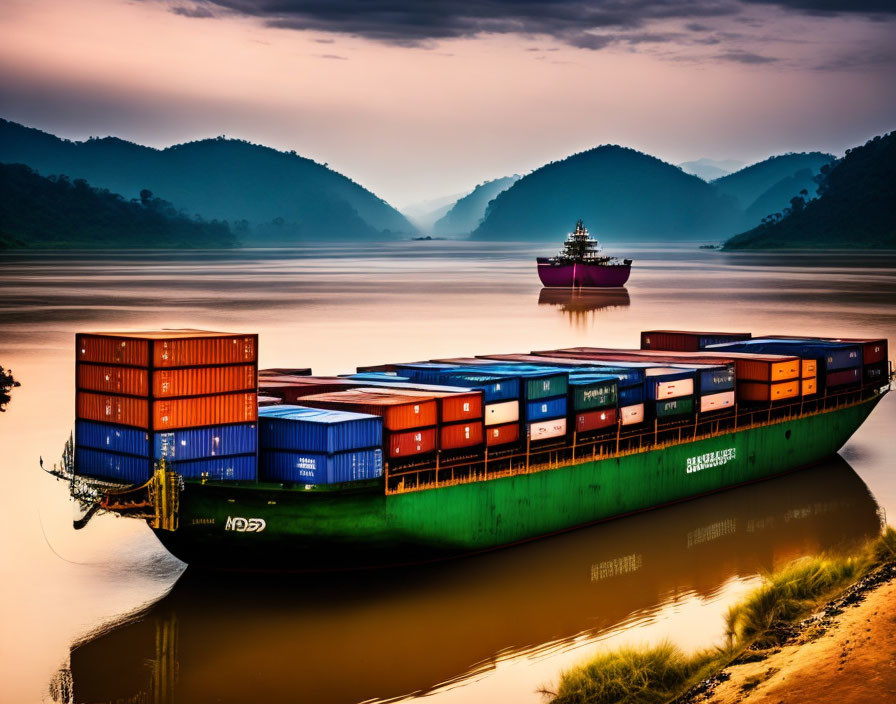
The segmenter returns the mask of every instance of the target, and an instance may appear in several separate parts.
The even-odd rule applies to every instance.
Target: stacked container
[[[85,333],[76,335],[76,472],[88,476],[137,483],[148,481],[158,460],[165,459],[186,479],[255,480],[257,463],[257,336],[189,330],[167,330],[131,333]]]
[[[328,484],[373,479],[382,475],[382,418],[374,415],[290,405],[278,406],[259,410],[260,478],[265,481],[311,484]]]
[[[568,381],[570,416],[574,432],[580,435],[598,431],[611,427],[615,427],[617,422],[618,378],[612,375],[580,376],[571,373]]]
[[[886,383],[889,371],[888,356],[888,340],[879,338],[827,338],[823,337],[815,338],[780,335],[769,335],[764,338],[809,341],[815,340],[836,343],[845,343],[860,344],[862,348],[862,383],[869,384]]]
[[[385,388],[371,389],[359,389],[312,395],[302,398],[302,406],[340,410],[379,416],[383,419],[383,444],[387,458],[391,461],[399,461],[407,459],[419,459],[437,450],[437,433],[438,411],[436,399],[431,396],[416,397],[393,392]]]
[[[272,375],[262,374],[259,379],[259,391],[265,395],[279,398],[286,404],[296,404],[304,396],[315,394],[328,393],[356,388],[364,384],[362,382],[341,377],[333,377],[290,375]]]
[[[712,345],[748,340],[752,337],[750,333],[702,332],[662,330],[655,330],[641,332],[641,350],[658,350],[688,352],[700,351]]]

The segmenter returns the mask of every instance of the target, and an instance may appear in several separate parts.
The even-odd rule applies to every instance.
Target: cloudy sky
[[[605,142],[631,146],[674,163],[701,157],[755,161],[777,152],[819,149],[837,152],[896,126],[896,2],[885,0],[478,0],[467,2],[419,0],[1,0],[0,17],[0,116],[75,139],[111,134],[157,147],[222,134],[297,152],[326,163],[398,205],[465,191],[483,180],[527,170]]]

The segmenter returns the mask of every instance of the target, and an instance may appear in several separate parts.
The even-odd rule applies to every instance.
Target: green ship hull
[[[839,408],[613,456],[584,460],[500,477],[401,492],[386,492],[382,481],[356,487],[316,487],[306,490],[261,484],[187,483],[180,495],[178,529],[154,531],[169,552],[193,566],[216,569],[306,571],[366,568],[425,562],[495,549],[764,479],[811,465],[837,452],[868,416],[883,394],[875,393],[870,398]]]

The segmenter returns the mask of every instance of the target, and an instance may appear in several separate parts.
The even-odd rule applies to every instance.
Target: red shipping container
[[[592,431],[613,426],[616,424],[617,413],[615,408],[609,409],[595,410],[577,414],[575,426],[575,431],[579,433]]]
[[[76,370],[76,385],[78,389],[89,390],[106,393],[147,397],[149,389],[149,372],[147,368],[79,363]]]
[[[437,434],[435,428],[427,428],[388,433],[386,440],[387,446],[387,453],[390,458],[397,459],[404,457],[411,457],[435,451],[436,447]]]
[[[306,396],[331,393],[361,387],[363,383],[338,377],[264,376],[260,376],[258,382],[259,390],[266,395],[280,396],[286,403],[301,405],[300,399]]]
[[[488,447],[490,447],[519,442],[520,436],[520,427],[519,423],[509,423],[509,424],[494,426],[489,426],[486,431],[486,442]]]
[[[270,376],[310,376],[312,372],[310,368],[269,368],[267,369],[258,370],[259,377]]]
[[[862,372],[860,368],[856,368],[846,369],[827,373],[825,379],[825,384],[827,388],[831,388],[853,384],[858,384],[862,378]]]
[[[710,344],[748,340],[751,338],[751,333],[703,332],[660,330],[641,332],[640,347],[644,350],[660,350],[690,352],[702,350],[701,339],[710,338],[715,338]]]
[[[384,387],[364,391],[357,389],[302,397],[301,404],[309,407],[328,408],[378,415],[384,418],[384,428],[392,431],[435,426],[438,420],[438,407],[434,397],[410,397],[406,395],[394,394]]]
[[[222,364],[257,363],[257,335],[249,335],[193,330],[163,330],[159,331],[84,333],[76,335],[76,359],[82,361],[147,367],[149,366],[166,368]]]
[[[482,444],[484,440],[484,424],[480,419],[478,422],[454,423],[440,426],[440,437],[439,444],[441,450],[451,450],[478,446]]]

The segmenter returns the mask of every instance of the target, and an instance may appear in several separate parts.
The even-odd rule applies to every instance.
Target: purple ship
[[[538,274],[544,287],[561,288],[604,288],[624,286],[629,278],[632,260],[628,259],[621,260],[601,255],[599,242],[592,238],[583,224],[582,220],[578,220],[574,231],[568,235],[562,252],[554,257],[537,257]]]

